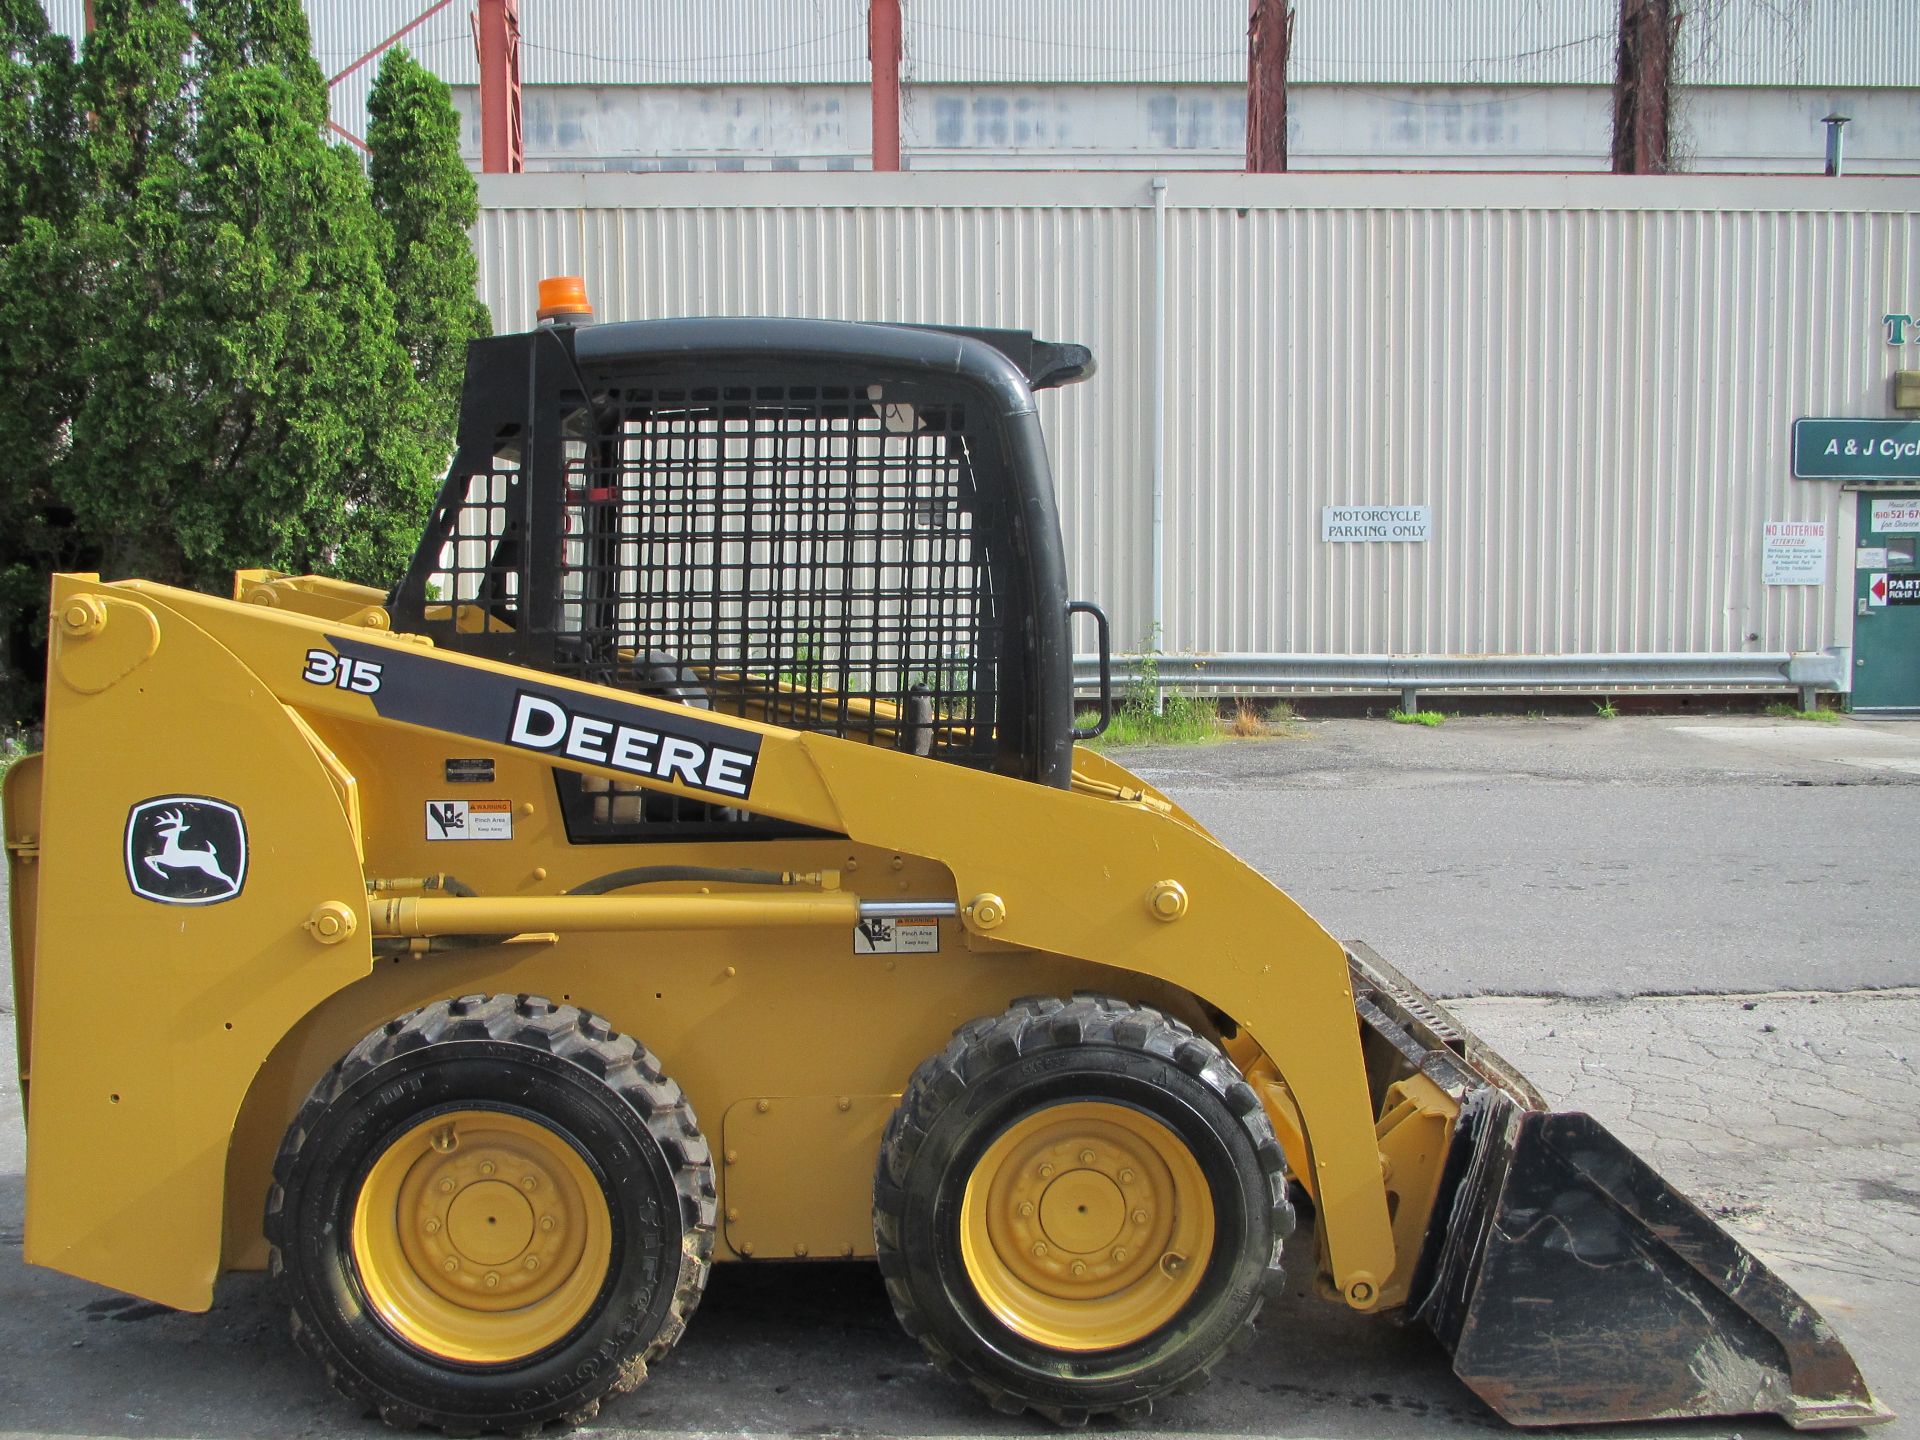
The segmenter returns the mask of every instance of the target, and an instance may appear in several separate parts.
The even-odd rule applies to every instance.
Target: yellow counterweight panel
[[[1105,965],[1137,987],[1158,982],[1194,993],[1234,1018],[1272,1060],[1299,1108],[1328,1264],[1348,1302],[1368,1308],[1394,1266],[1394,1249],[1344,950],[1285,895],[1201,832],[1154,803],[1057,790],[888,751],[541,676],[536,687],[555,705],[620,712],[666,730],[695,724],[757,754],[749,798],[752,810],[846,835],[858,847],[920,858],[945,869],[971,935],[1067,960],[1064,969],[1018,954],[993,957],[1013,983],[1007,994],[1097,982],[1088,969]],[[176,668],[165,645],[143,670],[184,677],[168,715],[225,663],[222,686],[298,708],[329,743],[345,727],[383,727],[388,733],[462,737],[441,753],[489,755],[632,779],[610,765],[551,751],[533,757],[478,721],[470,696],[495,706],[533,682],[526,672],[385,635],[136,582],[101,589],[148,606],[170,631],[177,616],[203,628],[231,653]],[[339,805],[311,751],[282,718],[254,749],[293,755],[333,818],[301,850],[313,861],[287,880],[301,889],[296,925],[336,888],[327,870],[358,863]],[[385,666],[393,686],[378,696],[301,679],[310,653],[340,649]],[[439,994],[460,975],[524,976],[544,994],[564,969],[557,953],[537,949],[537,957],[464,963],[412,988]],[[812,966],[806,983],[826,987],[833,1007],[858,1017],[863,1000],[856,966]],[[372,770],[358,769],[370,848],[386,824],[418,824],[404,815],[386,821],[375,794],[392,768],[375,754]],[[736,968],[776,943],[765,931],[721,939]],[[567,853],[550,819],[550,789],[530,819],[554,856]],[[282,791],[269,815],[275,827],[303,812],[298,797]],[[608,1011],[677,1065],[674,1051],[624,1012]],[[295,1025],[289,1018],[249,1052],[257,1065]],[[298,970],[302,995],[326,994],[327,985],[311,965]],[[648,787],[706,798],[699,786],[649,776]],[[517,844],[521,894],[541,866]],[[393,703],[409,674],[414,708],[403,713]],[[164,741],[178,739],[177,721],[156,713]],[[197,1194],[204,1213],[218,1214],[218,1191]],[[70,936],[56,948],[70,968],[78,952]],[[128,764],[128,774],[152,773],[145,760]],[[897,1086],[924,1048],[890,1078]],[[875,1094],[887,1084],[837,1087]],[[230,714],[220,721],[223,736],[237,733]]]
[[[76,603],[101,587],[57,576],[49,685],[32,1021],[33,1082],[28,1111],[25,1259],[171,1305],[204,1310],[218,1267],[226,1152],[235,1119],[263,1057],[325,997],[365,975],[371,966],[360,861],[339,794],[306,736],[289,723],[279,701],[197,625],[120,591],[96,609]],[[132,809],[169,797],[206,797],[233,806],[244,819],[247,862],[237,897],[216,905],[163,904],[134,894],[127,874]],[[358,919],[357,934],[324,944],[306,924],[321,902],[335,902]],[[105,644],[105,661],[89,658],[88,647]]]

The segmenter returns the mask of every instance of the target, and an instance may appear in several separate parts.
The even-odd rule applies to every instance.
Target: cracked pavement
[[[1448,1004],[1560,1107],[1592,1112],[1822,1310],[1898,1419],[1874,1436],[1920,1436],[1920,1107],[1914,1100],[1920,1029],[1920,863],[1898,843],[1914,829],[1920,773],[1889,761],[1920,760],[1920,726],[1822,726],[1670,716],[1664,719],[1451,721],[1437,732],[1353,720],[1300,725],[1291,739],[1126,755],[1341,933],[1363,937]],[[24,1135],[10,1066],[0,1070],[0,1435],[374,1437],[389,1433],[336,1400],[286,1339],[284,1318],[257,1276],[231,1277],[210,1315],[180,1315],[20,1263]],[[870,1266],[722,1266],[684,1342],[639,1392],[611,1408],[587,1433],[610,1436],[1046,1436],[1038,1421],[998,1416],[932,1372],[896,1326]],[[1459,1385],[1426,1332],[1353,1315],[1306,1296],[1311,1242],[1303,1226],[1251,1347],[1225,1362],[1212,1385],[1122,1434],[1401,1438],[1474,1433],[1515,1435]],[[1556,1433],[1691,1440],[1789,1435],[1775,1419],[1743,1419]]]

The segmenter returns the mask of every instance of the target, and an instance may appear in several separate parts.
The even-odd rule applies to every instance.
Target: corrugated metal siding
[[[1176,288],[1171,353],[1188,372],[1169,409],[1168,451],[1185,472],[1172,501],[1167,632],[1194,649],[1360,653],[1552,653],[1816,648],[1835,641],[1831,591],[1760,583],[1759,533],[1766,519],[1839,519],[1835,489],[1788,479],[1788,424],[1799,414],[1882,413],[1887,362],[1874,325],[1893,296],[1920,292],[1920,215],[1387,208],[1290,211],[1175,210],[1169,266],[1191,283]],[[1320,507],[1335,504],[1431,505],[1434,537],[1426,544],[1322,544]],[[1851,578],[1837,526],[1830,532],[1835,583]]]
[[[1690,179],[1682,191],[1658,180],[1174,177],[1170,182],[1167,430],[1167,650],[1371,653],[1794,650],[1846,641],[1850,559],[1837,487],[1788,479],[1788,425],[1797,414],[1882,414],[1889,357],[1877,317],[1920,296],[1920,201],[1901,182]],[[539,275],[580,271],[607,318],[760,312],[1019,326],[1094,346],[1101,372],[1091,383],[1040,397],[1055,462],[1074,591],[1109,605],[1123,646],[1149,626],[1152,215],[1144,176],[751,177],[487,177],[478,237],[483,290],[502,329],[527,326]],[[1766,519],[1827,519],[1832,579],[1820,588],[1763,586],[1759,532]],[[1433,539],[1425,545],[1322,544],[1321,505],[1395,502],[1433,506]]]
[[[524,0],[523,77],[530,84],[846,84],[866,78],[865,0]],[[914,0],[904,7],[909,78],[922,83],[1236,83],[1244,77],[1246,0],[1047,0]],[[1313,84],[1606,84],[1612,81],[1617,4],[1610,0],[1374,0],[1299,0],[1293,79]],[[1691,12],[1681,30],[1685,83],[1830,87],[1913,86],[1920,71],[1920,30],[1912,0],[1729,0]],[[425,0],[304,0],[319,52],[331,73],[420,13]],[[467,3],[461,0],[406,42],[452,84],[474,83]],[[77,38],[83,25],[81,0],[42,0],[56,27]]]
[[[1611,84],[1619,9],[1617,0],[1454,0],[1443,6],[1428,0],[1373,0],[1359,6],[1327,0],[1299,0],[1291,77],[1301,83],[1384,84]]]
[[[426,10],[432,0],[303,0],[312,33],[314,50],[325,74],[333,78]],[[477,68],[468,5],[458,0],[407,33],[398,43],[435,74],[457,85],[477,85]],[[367,130],[367,98],[380,66],[377,56],[331,86],[330,101],[333,122],[363,140]]]
[[[1052,0],[1036,5],[1030,0],[909,0],[904,6],[905,75],[913,83],[1016,83],[1245,82],[1247,7],[1245,0],[1193,0],[1173,5],[1161,0]]]
[[[645,0],[521,0],[522,74],[527,84],[764,84],[853,83],[868,78],[865,0]]]
[[[1813,88],[1912,87],[1920,83],[1920,7],[1911,0],[1799,0],[1788,6],[1761,0],[1740,0],[1709,16],[1710,24],[1682,24],[1680,74],[1684,83],[1700,85],[1809,87]]]
[[[867,80],[865,0],[524,0],[522,74],[528,85],[846,85]],[[1245,75],[1245,0],[1046,0],[912,0],[904,8],[908,84],[1242,84]],[[1299,0],[1292,74],[1295,83],[1368,86],[1607,85],[1613,80],[1616,0],[1375,0]],[[1713,86],[1912,87],[1920,75],[1920,29],[1913,0],[1728,0],[1690,14],[1682,29],[1682,83]],[[420,14],[429,0],[304,0],[322,65],[332,76]],[[401,42],[451,84],[473,85],[476,76],[467,0],[458,0]],[[370,63],[334,87],[333,119],[354,135],[365,135],[365,97],[376,67]],[[82,0],[42,0],[56,27],[77,37],[83,29]]]

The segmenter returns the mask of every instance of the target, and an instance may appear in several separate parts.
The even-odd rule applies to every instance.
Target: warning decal
[[[430,841],[461,840],[512,840],[512,801],[491,800],[438,800],[425,802],[425,838]]]
[[[857,954],[937,953],[940,947],[938,921],[931,919],[910,919],[902,920],[875,917],[858,920],[854,933],[853,951]]]

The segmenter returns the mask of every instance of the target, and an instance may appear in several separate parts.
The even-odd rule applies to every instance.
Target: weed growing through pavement
[[[1388,718],[1398,724],[1414,724],[1430,728],[1442,725],[1446,718],[1441,712],[1429,710],[1409,711],[1396,708],[1388,711]]]
[[[17,728],[0,735],[0,777],[4,777],[18,761],[34,751],[37,747],[35,739],[26,729]]]
[[[1595,702],[1594,706],[1596,713],[1600,718],[1607,719],[1617,718],[1619,710],[1610,697],[1604,697],[1601,701]]]
[[[1157,627],[1144,636],[1135,673],[1118,700],[1110,723],[1104,734],[1091,743],[1101,748],[1135,745],[1172,745],[1204,743],[1222,738],[1223,730],[1214,701],[1173,692],[1162,692]],[[1083,728],[1090,726],[1097,717],[1083,713],[1076,722]]]
[[[1830,724],[1839,723],[1843,717],[1840,711],[1818,707],[1808,710],[1802,710],[1791,704],[1784,702],[1777,702],[1767,706],[1765,713],[1769,716]]]

